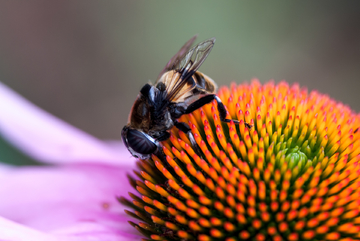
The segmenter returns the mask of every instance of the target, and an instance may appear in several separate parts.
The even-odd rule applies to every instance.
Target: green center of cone
[[[287,151],[285,159],[287,162],[290,169],[295,169],[293,168],[298,167],[299,171],[301,171],[307,166],[308,162],[312,162],[308,159],[307,155],[300,150],[299,147],[295,146],[297,147],[292,148]]]

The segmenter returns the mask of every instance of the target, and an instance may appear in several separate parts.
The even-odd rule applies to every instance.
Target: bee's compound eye
[[[131,153],[135,156],[138,154],[142,155],[151,154],[155,152],[157,148],[157,146],[154,139],[146,134],[140,131],[133,129],[128,129],[127,131],[126,140],[125,144],[132,149],[132,151],[137,153]]]

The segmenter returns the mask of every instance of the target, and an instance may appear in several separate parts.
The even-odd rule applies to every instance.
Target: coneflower
[[[222,87],[218,94],[229,111],[229,118],[239,120],[240,124],[220,122],[216,103],[209,104],[191,114],[182,116],[180,120],[189,124],[202,154],[198,157],[186,135],[175,128],[171,131],[171,138],[163,143],[163,150],[166,156],[166,164],[153,154],[151,160],[139,160],[137,164],[139,169],[134,171],[138,179],[129,176],[132,185],[138,193],[130,193],[131,201],[121,197],[121,201],[134,209],[126,212],[141,221],[137,223],[129,223],[146,236],[145,240],[328,240],[360,240],[360,193],[359,136],[360,118],[348,107],[316,91],[309,93],[296,84],[289,86],[286,82],[261,84],[255,79],[251,84],[232,84],[230,88]],[[246,128],[244,122],[251,123],[252,129]]]

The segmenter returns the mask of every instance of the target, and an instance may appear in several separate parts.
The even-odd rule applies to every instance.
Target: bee
[[[219,97],[215,94],[217,87],[216,83],[209,77],[198,71],[199,68],[209,54],[213,47],[215,42],[215,38],[208,39],[198,44],[190,49],[197,36],[194,36],[173,56],[161,72],[155,85],[145,84],[142,88],[134,103],[129,116],[129,123],[123,127],[121,135],[124,143],[131,154],[135,157],[143,159],[149,159],[152,153],[158,156],[162,156],[160,141],[167,140],[170,136],[169,130],[174,126],[188,135],[190,141],[198,155],[200,156],[200,152],[190,128],[186,123],[177,120],[180,116],[191,113],[216,99],[220,120],[224,122],[229,122],[232,120],[226,118],[227,112]],[[237,120],[233,120],[234,123],[239,124]],[[247,128],[252,127],[246,123]]]

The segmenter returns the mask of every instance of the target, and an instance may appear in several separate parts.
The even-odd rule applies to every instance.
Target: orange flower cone
[[[348,107],[331,99],[327,96],[314,91],[310,93],[296,85],[289,86],[286,82],[261,84],[255,80],[250,84],[232,84],[230,88],[224,87],[220,89],[218,94],[230,113],[228,118],[239,120],[240,124],[220,122],[215,101],[190,114],[182,116],[179,120],[189,124],[196,141],[202,152],[202,157],[196,154],[186,135],[174,128],[168,141],[161,143],[168,163],[164,163],[153,154],[151,160],[138,160],[139,170],[134,172],[138,178],[129,178],[137,193],[130,193],[131,201],[121,197],[121,201],[134,209],[126,212],[141,221],[131,224],[146,236],[145,240],[328,240],[360,240],[360,167],[359,163],[360,139],[360,118]],[[251,129],[245,128],[244,121],[253,125]]]

